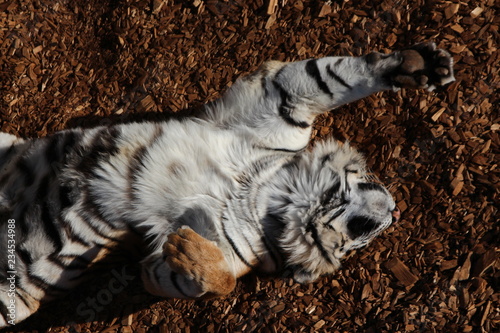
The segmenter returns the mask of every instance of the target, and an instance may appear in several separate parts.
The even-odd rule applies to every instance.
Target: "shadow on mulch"
[[[8,328],[3,332],[23,332],[35,329],[43,332],[48,330],[52,327],[66,327],[69,332],[79,332],[78,324],[97,321],[108,327],[118,321],[139,310],[144,309],[161,300],[161,298],[150,295],[143,288],[140,276],[140,268],[129,265],[121,267],[116,267],[109,272],[82,284],[73,291],[62,298],[48,303],[33,315],[21,323]]]
[[[81,128],[91,128],[99,126],[109,126],[121,124],[126,124],[136,122],[161,122],[175,119],[180,120],[186,118],[199,116],[202,112],[201,108],[193,107],[181,111],[173,112],[169,111],[161,112],[138,112],[116,115],[105,116],[89,115],[72,118],[66,122],[66,128],[68,129],[80,127]]]

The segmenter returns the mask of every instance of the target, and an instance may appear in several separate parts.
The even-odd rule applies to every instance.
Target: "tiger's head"
[[[275,214],[282,223],[279,244],[286,258],[286,266],[292,270],[294,279],[299,282],[310,282],[322,275],[334,272],[340,265],[340,259],[349,251],[363,247],[400,217],[400,213],[390,193],[371,176],[367,175],[364,158],[347,144],[341,145],[332,140],[317,145],[313,150],[299,155],[284,168],[284,185],[273,198]]]

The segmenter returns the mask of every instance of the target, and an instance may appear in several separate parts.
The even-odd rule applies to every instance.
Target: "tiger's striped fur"
[[[110,256],[120,247],[128,249],[130,239],[138,240],[144,253],[141,260],[145,289],[154,294],[167,297],[193,298],[227,294],[234,287],[235,279],[251,271],[274,273],[290,272],[298,282],[308,282],[338,269],[342,256],[348,251],[364,246],[400,216],[387,190],[367,176],[363,158],[353,148],[330,140],[317,145],[311,150],[306,150],[315,116],[378,91],[406,86],[427,88],[453,81],[452,60],[445,51],[435,49],[434,43],[412,47],[412,53],[372,54],[362,57],[331,57],[291,63],[269,62],[255,73],[237,81],[222,98],[207,105],[201,117],[155,123],[149,122],[62,131],[46,138],[23,140],[4,133],[0,134],[0,265],[0,327],[9,323],[8,270],[6,254],[7,220],[15,220],[16,322],[23,320],[38,309],[40,305],[65,293],[83,281],[93,266]],[[407,70],[414,57],[424,59],[424,66]]]

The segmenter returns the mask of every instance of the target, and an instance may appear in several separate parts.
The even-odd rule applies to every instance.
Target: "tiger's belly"
[[[269,249],[261,221],[267,211],[257,187],[269,181],[280,167],[289,159],[288,155],[257,148],[242,135],[236,135],[233,131],[201,125],[195,122],[174,122],[162,124],[137,124],[137,130],[141,130],[140,143],[133,131],[122,135],[123,144],[117,147],[117,153],[99,167],[99,179],[91,181],[93,197],[101,198],[99,205],[102,211],[110,212],[112,221],[126,221],[128,225],[144,234],[151,248],[160,248],[168,235],[183,226],[188,226],[204,237],[215,242],[221,248],[239,277],[253,269],[273,272],[279,267],[277,258],[269,258]],[[149,126],[149,130],[138,126]],[[116,170],[121,170],[120,174],[116,175]],[[135,160],[140,155],[140,161]]]

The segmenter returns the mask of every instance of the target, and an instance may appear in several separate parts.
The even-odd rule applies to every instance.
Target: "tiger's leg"
[[[271,83],[274,88],[278,89],[282,97],[281,112],[292,117],[296,114],[296,124],[301,125],[301,120],[309,125],[310,113],[322,113],[333,109],[339,106],[383,90],[403,88],[424,88],[431,90],[438,86],[454,81],[453,68],[453,60],[449,53],[436,47],[435,43],[422,43],[408,49],[387,54],[373,52],[361,57],[329,57],[308,60],[287,64],[276,73]]]
[[[378,91],[403,88],[426,88],[431,90],[436,86],[445,84],[454,80],[453,69],[453,59],[446,51],[436,48],[435,43],[424,43],[412,47],[406,50],[385,54],[375,52],[359,57],[327,57],[288,63],[273,61],[265,63],[254,73],[237,81],[221,98],[207,105],[207,119],[225,128],[238,127],[250,129],[257,146],[276,150],[296,152],[305,148],[309,142],[313,124],[316,117],[321,114],[332,110],[342,105],[365,97]]]
[[[220,248],[213,242],[204,238],[188,227],[184,227],[169,235],[163,247],[163,253],[152,254],[143,264],[143,280],[146,288],[150,293],[164,297],[187,298],[209,297],[222,296],[231,292],[236,284],[236,279],[227,262]]]

